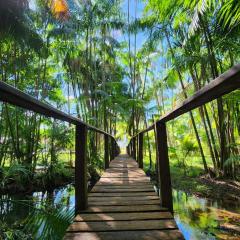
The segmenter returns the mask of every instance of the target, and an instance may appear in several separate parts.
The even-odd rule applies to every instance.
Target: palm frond
[[[26,13],[27,9],[27,1],[21,0],[23,1],[18,1],[10,0],[6,5],[6,1],[0,0],[0,33],[2,37],[11,37],[20,44],[28,46],[38,53],[44,48],[44,44],[41,38],[34,28],[31,22],[30,18],[28,18]]]
[[[219,21],[222,22],[224,27],[227,28],[232,28],[239,24],[240,22],[240,1],[236,0],[227,0],[226,2],[225,0],[219,12]]]
[[[44,209],[35,209],[28,219],[27,219],[25,228],[27,232],[31,232],[35,238],[35,239],[39,240],[50,239],[55,240],[62,239],[68,226],[69,226],[72,221],[74,217],[74,208],[70,209],[68,209],[65,207],[58,207],[60,208],[55,208],[48,211]]]

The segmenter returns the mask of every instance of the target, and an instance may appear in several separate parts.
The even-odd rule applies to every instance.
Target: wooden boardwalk
[[[120,155],[110,162],[110,167],[106,170],[99,181],[90,192],[88,197],[89,205],[88,209],[76,216],[74,222],[70,225],[64,238],[66,240],[74,239],[75,240],[129,240],[178,239],[184,239],[175,222],[172,215],[167,209],[160,206],[160,201],[149,179],[142,169],[138,168],[137,162],[127,155]]]

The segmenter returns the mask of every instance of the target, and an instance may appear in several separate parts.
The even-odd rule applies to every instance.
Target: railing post
[[[86,154],[87,150],[87,126],[83,124],[77,124],[76,126],[75,141],[75,214],[79,213],[79,211],[87,209],[88,204],[87,193],[88,195],[87,174],[87,158]]]
[[[135,137],[132,139],[133,141],[132,140],[133,144],[133,157],[132,155],[133,159],[137,160],[136,159],[136,139]]]
[[[114,155],[116,158],[118,154],[117,151],[118,153],[117,147],[117,143],[115,139],[114,144]]]
[[[104,137],[104,163],[105,161],[104,167],[105,169],[109,168],[109,139],[108,135],[105,134]]]
[[[173,213],[172,191],[171,182],[171,180],[168,153],[167,135],[166,128],[166,123],[158,122],[157,122],[155,126],[156,126],[156,144],[157,150],[158,170],[158,174],[160,193],[160,199],[162,207],[166,207],[167,208]]]
[[[129,156],[131,156],[131,143],[130,142],[128,147],[129,149]]]
[[[139,146],[139,135],[137,135],[136,138],[136,159],[139,164],[139,150],[138,152]]]
[[[138,134],[138,160],[139,168],[143,168],[143,133],[139,133],[141,134]]]
[[[115,139],[111,138],[111,159],[109,160],[113,160],[114,158],[114,140]]]
[[[132,140],[131,138],[129,145],[129,155],[132,156]]]

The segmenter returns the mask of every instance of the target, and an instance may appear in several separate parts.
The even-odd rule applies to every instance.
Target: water
[[[190,240],[199,239],[209,240],[218,239],[240,239],[240,202],[225,202],[218,200],[211,200],[197,197],[186,193],[181,191],[173,190],[174,212],[175,212],[174,216],[178,226],[184,235],[185,238]],[[235,231],[232,229],[235,228]]]
[[[218,201],[212,201],[186,194],[185,192],[174,190],[173,192],[174,208],[174,216],[179,228],[183,233],[185,238],[191,240],[198,239],[202,240],[223,239],[240,239],[240,230],[238,235],[235,234],[240,227],[240,203],[238,202],[233,203]],[[64,211],[67,212],[74,208],[74,188],[72,185],[68,185],[62,188],[49,192],[36,192],[28,196],[6,196],[8,195],[1,196],[0,211],[1,215],[0,220],[12,224],[15,222],[23,222],[32,213],[33,209],[38,208],[46,207],[52,211],[57,210],[62,207],[64,207]],[[235,228],[235,231],[229,230]],[[49,220],[48,224],[52,222]]]

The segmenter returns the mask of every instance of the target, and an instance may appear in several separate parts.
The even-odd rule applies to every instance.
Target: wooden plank
[[[126,169],[120,168],[112,168],[112,167],[108,169],[104,172],[109,173],[140,173],[144,175],[145,175],[144,171],[141,169],[134,168],[136,167],[129,169],[131,168],[124,168]]]
[[[128,197],[130,196],[118,197],[120,196],[110,197],[109,196],[107,197],[102,196],[96,197],[95,196],[93,197],[89,196],[88,198],[90,203],[91,200],[91,202],[98,201],[96,202],[105,201],[105,202],[112,201],[131,201],[135,203],[135,202],[147,200],[159,200],[159,198],[156,194],[155,196],[140,196],[142,197],[137,196],[136,198],[136,196],[130,197],[132,196]]]
[[[149,180],[148,177],[144,176],[140,174],[139,175],[135,174],[126,174],[124,175],[120,173],[121,174],[112,174],[104,173],[101,178],[112,178],[110,179],[114,178],[127,179],[133,179],[133,180],[137,178],[139,180],[137,181],[144,180]]]
[[[142,212],[122,213],[112,213],[104,214],[106,213],[90,214],[86,214],[82,213],[79,215],[77,215],[74,221],[99,221],[108,221],[112,220],[112,221],[116,220],[120,221],[129,220],[135,220],[162,219],[172,219],[173,217],[171,213],[169,212],[160,212],[156,211],[158,212]]]
[[[175,221],[170,219],[168,220],[156,219],[158,220],[152,220],[144,221],[146,220],[125,221],[113,221],[91,222],[75,222],[69,226],[68,230],[66,231],[71,232],[89,232],[94,231],[92,232],[103,231],[114,231],[119,230],[117,231],[138,230],[151,230],[172,229],[176,229],[177,227]]]
[[[143,184],[150,183],[150,180],[148,179],[141,180],[133,179],[118,179],[120,178],[113,179],[105,178],[101,178],[98,183],[99,184],[107,184],[105,183],[110,184],[108,183],[113,184],[122,184],[127,185],[134,184],[132,185],[139,184]]]
[[[130,192],[122,193],[118,193],[114,192],[116,193],[89,193],[89,197],[93,196],[98,197],[105,197],[109,196],[118,197],[131,197],[135,196],[135,197],[139,196],[137,197],[148,196],[157,196],[156,192]]]
[[[104,193],[108,193],[123,192],[121,193],[128,192],[154,192],[154,189],[152,187],[148,188],[150,187],[144,188],[109,188],[97,186],[93,188],[91,192],[93,193],[97,192]]]
[[[65,237],[64,236],[64,240],[116,240],[127,240],[125,239],[134,240],[160,240],[158,239],[165,240],[184,240],[184,238],[179,230],[177,230],[173,229],[174,230],[151,230],[143,231],[145,230],[139,231],[124,231],[104,232],[96,232],[98,233],[91,232],[71,233],[67,233]]]
[[[109,185],[102,185],[96,184],[94,188],[96,189],[97,188],[101,188],[99,187],[106,189],[116,189],[114,188],[123,189],[131,189],[135,188],[138,189],[142,189],[146,188],[151,189],[153,190],[153,186],[151,184],[133,185],[113,185],[107,184]]]
[[[118,201],[89,201],[89,207],[94,206],[121,206],[130,205],[130,207],[133,203],[132,201],[122,200]],[[154,200],[142,200],[136,201],[135,200],[134,205],[145,205],[160,204],[160,200],[158,199]]]
[[[98,206],[90,207],[87,209],[82,211],[83,213],[90,212],[127,212],[143,212],[160,211],[167,211],[167,208],[160,207],[157,203],[156,205],[141,205],[123,206]]]

